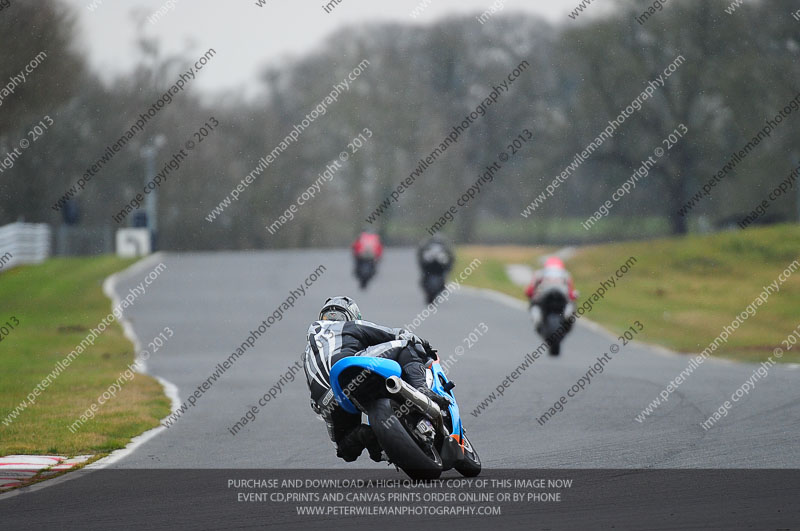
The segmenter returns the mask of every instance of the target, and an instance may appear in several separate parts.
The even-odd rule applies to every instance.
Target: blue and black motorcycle
[[[456,385],[448,380],[441,367],[438,356],[427,364],[427,383],[433,391],[448,398],[450,406],[443,411],[434,402],[401,379],[401,366],[395,361],[379,357],[353,356],[338,361],[331,369],[331,387],[341,407],[353,414],[365,413],[371,426],[388,460],[414,479],[437,479],[444,470],[454,469],[466,477],[475,477],[481,472],[481,460],[465,433],[452,389]]]

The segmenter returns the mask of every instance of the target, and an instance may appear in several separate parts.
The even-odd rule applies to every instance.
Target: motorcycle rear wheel
[[[559,356],[560,354],[560,348],[561,350],[560,342],[551,342],[549,346],[549,354],[552,356]]]
[[[543,336],[545,337],[549,348],[549,352],[551,356],[558,356],[560,353],[560,345],[562,338],[558,337],[555,337],[556,332],[562,325],[562,317],[557,314],[551,314],[546,317],[545,322],[545,327]]]
[[[370,425],[380,444],[392,463],[398,466],[412,479],[437,479],[442,473],[442,460],[436,448],[432,447],[428,450],[424,450],[408,432],[404,423],[399,420],[395,414],[392,399],[382,398],[375,401],[367,407]]]

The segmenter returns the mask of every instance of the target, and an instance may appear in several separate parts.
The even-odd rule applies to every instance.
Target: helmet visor
[[[338,307],[329,307],[324,309],[320,314],[320,320],[341,321],[346,321],[350,320],[348,313],[345,309]]]

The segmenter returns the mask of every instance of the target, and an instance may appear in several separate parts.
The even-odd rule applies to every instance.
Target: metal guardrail
[[[51,248],[51,230],[49,225],[17,222],[0,227],[0,272],[22,264],[39,264],[50,256]]]

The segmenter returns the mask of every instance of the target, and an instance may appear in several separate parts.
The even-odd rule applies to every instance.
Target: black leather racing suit
[[[337,447],[337,455],[347,461],[354,461],[366,447],[373,460],[379,461],[381,450],[370,427],[361,423],[361,416],[348,413],[336,403],[330,383],[330,369],[337,361],[348,356],[374,356],[395,360],[402,366],[402,378],[416,388],[426,387],[424,362],[427,358],[420,339],[410,332],[399,328],[389,328],[365,321],[316,321],[309,326],[307,337],[307,345],[304,358],[304,367],[310,392],[312,408],[326,423],[330,437]]]

